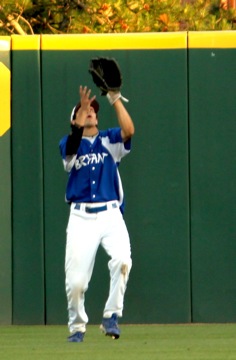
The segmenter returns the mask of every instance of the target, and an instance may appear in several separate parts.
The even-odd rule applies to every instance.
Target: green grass
[[[121,325],[122,334],[120,340],[114,340],[103,335],[100,331],[98,325],[88,325],[86,336],[83,343],[67,343],[66,339],[68,335],[66,326],[0,326],[0,360],[100,360],[215,360],[236,360],[236,324],[195,324],[193,325]]]

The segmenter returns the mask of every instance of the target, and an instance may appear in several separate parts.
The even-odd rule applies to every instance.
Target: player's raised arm
[[[84,86],[84,87],[80,85],[79,91],[80,99],[79,103],[73,108],[71,115],[71,134],[68,136],[66,144],[66,155],[72,155],[76,154],[80,144],[82,137],[87,131],[88,122],[88,118],[91,118],[91,107],[94,111],[94,116],[98,112],[99,108],[99,103],[95,100],[96,96],[95,95],[91,97],[91,90]],[[95,132],[97,132],[96,126],[97,122],[94,123]],[[89,121],[89,126],[91,129],[91,121]]]
[[[121,135],[124,142],[133,136],[135,131],[133,122],[128,112],[123,104],[121,100],[128,102],[128,99],[121,95],[120,90],[122,86],[122,75],[117,61],[113,58],[101,58],[97,58],[91,59],[90,64],[89,71],[95,84],[101,91],[101,95],[106,95],[107,98],[111,106],[114,106],[120,127],[121,127]]]
[[[121,128],[121,135],[124,142],[126,141],[134,135],[135,129],[134,124],[131,118],[131,117],[123,104],[120,98],[119,99],[115,101],[113,105],[115,109],[118,121]]]

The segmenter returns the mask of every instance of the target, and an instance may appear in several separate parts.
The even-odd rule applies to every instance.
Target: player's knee
[[[131,269],[132,265],[132,259],[130,258],[125,261],[122,261],[121,266],[121,273],[124,275],[128,275]]]
[[[121,270],[121,274],[125,276],[125,274],[126,276],[129,271],[128,266],[125,262],[123,265],[122,263]]]
[[[68,283],[68,287],[70,288],[70,292],[73,294],[80,294],[84,293],[87,289],[88,285],[86,279],[81,277],[74,277],[74,278],[69,280]]]
[[[122,275],[127,276],[128,276],[132,266],[132,262],[131,258],[126,259],[122,258],[116,258],[109,261],[109,267],[111,271],[120,272]]]

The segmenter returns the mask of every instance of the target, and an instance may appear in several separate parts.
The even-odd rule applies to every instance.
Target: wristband
[[[129,102],[129,100],[121,95],[121,92],[111,92],[111,91],[107,93],[106,96],[110,104],[111,105],[112,105],[119,99],[123,100],[125,102]]]

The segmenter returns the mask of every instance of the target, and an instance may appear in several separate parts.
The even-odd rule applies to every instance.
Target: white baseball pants
[[[114,208],[114,201],[108,203],[108,210],[92,214],[86,212],[84,203],[79,210],[75,209],[75,203],[71,204],[70,215],[67,230],[67,237],[65,262],[66,284],[66,291],[68,303],[68,313],[69,317],[68,326],[71,333],[78,331],[85,332],[88,319],[85,309],[85,293],[88,287],[93,271],[96,255],[99,245],[103,247],[110,258],[108,265],[110,273],[110,284],[109,295],[103,313],[103,317],[110,317],[114,312],[121,318],[123,309],[124,296],[128,279],[132,264],[130,242],[128,232],[117,202],[115,202],[118,207]],[[97,207],[99,204],[93,205]]]

